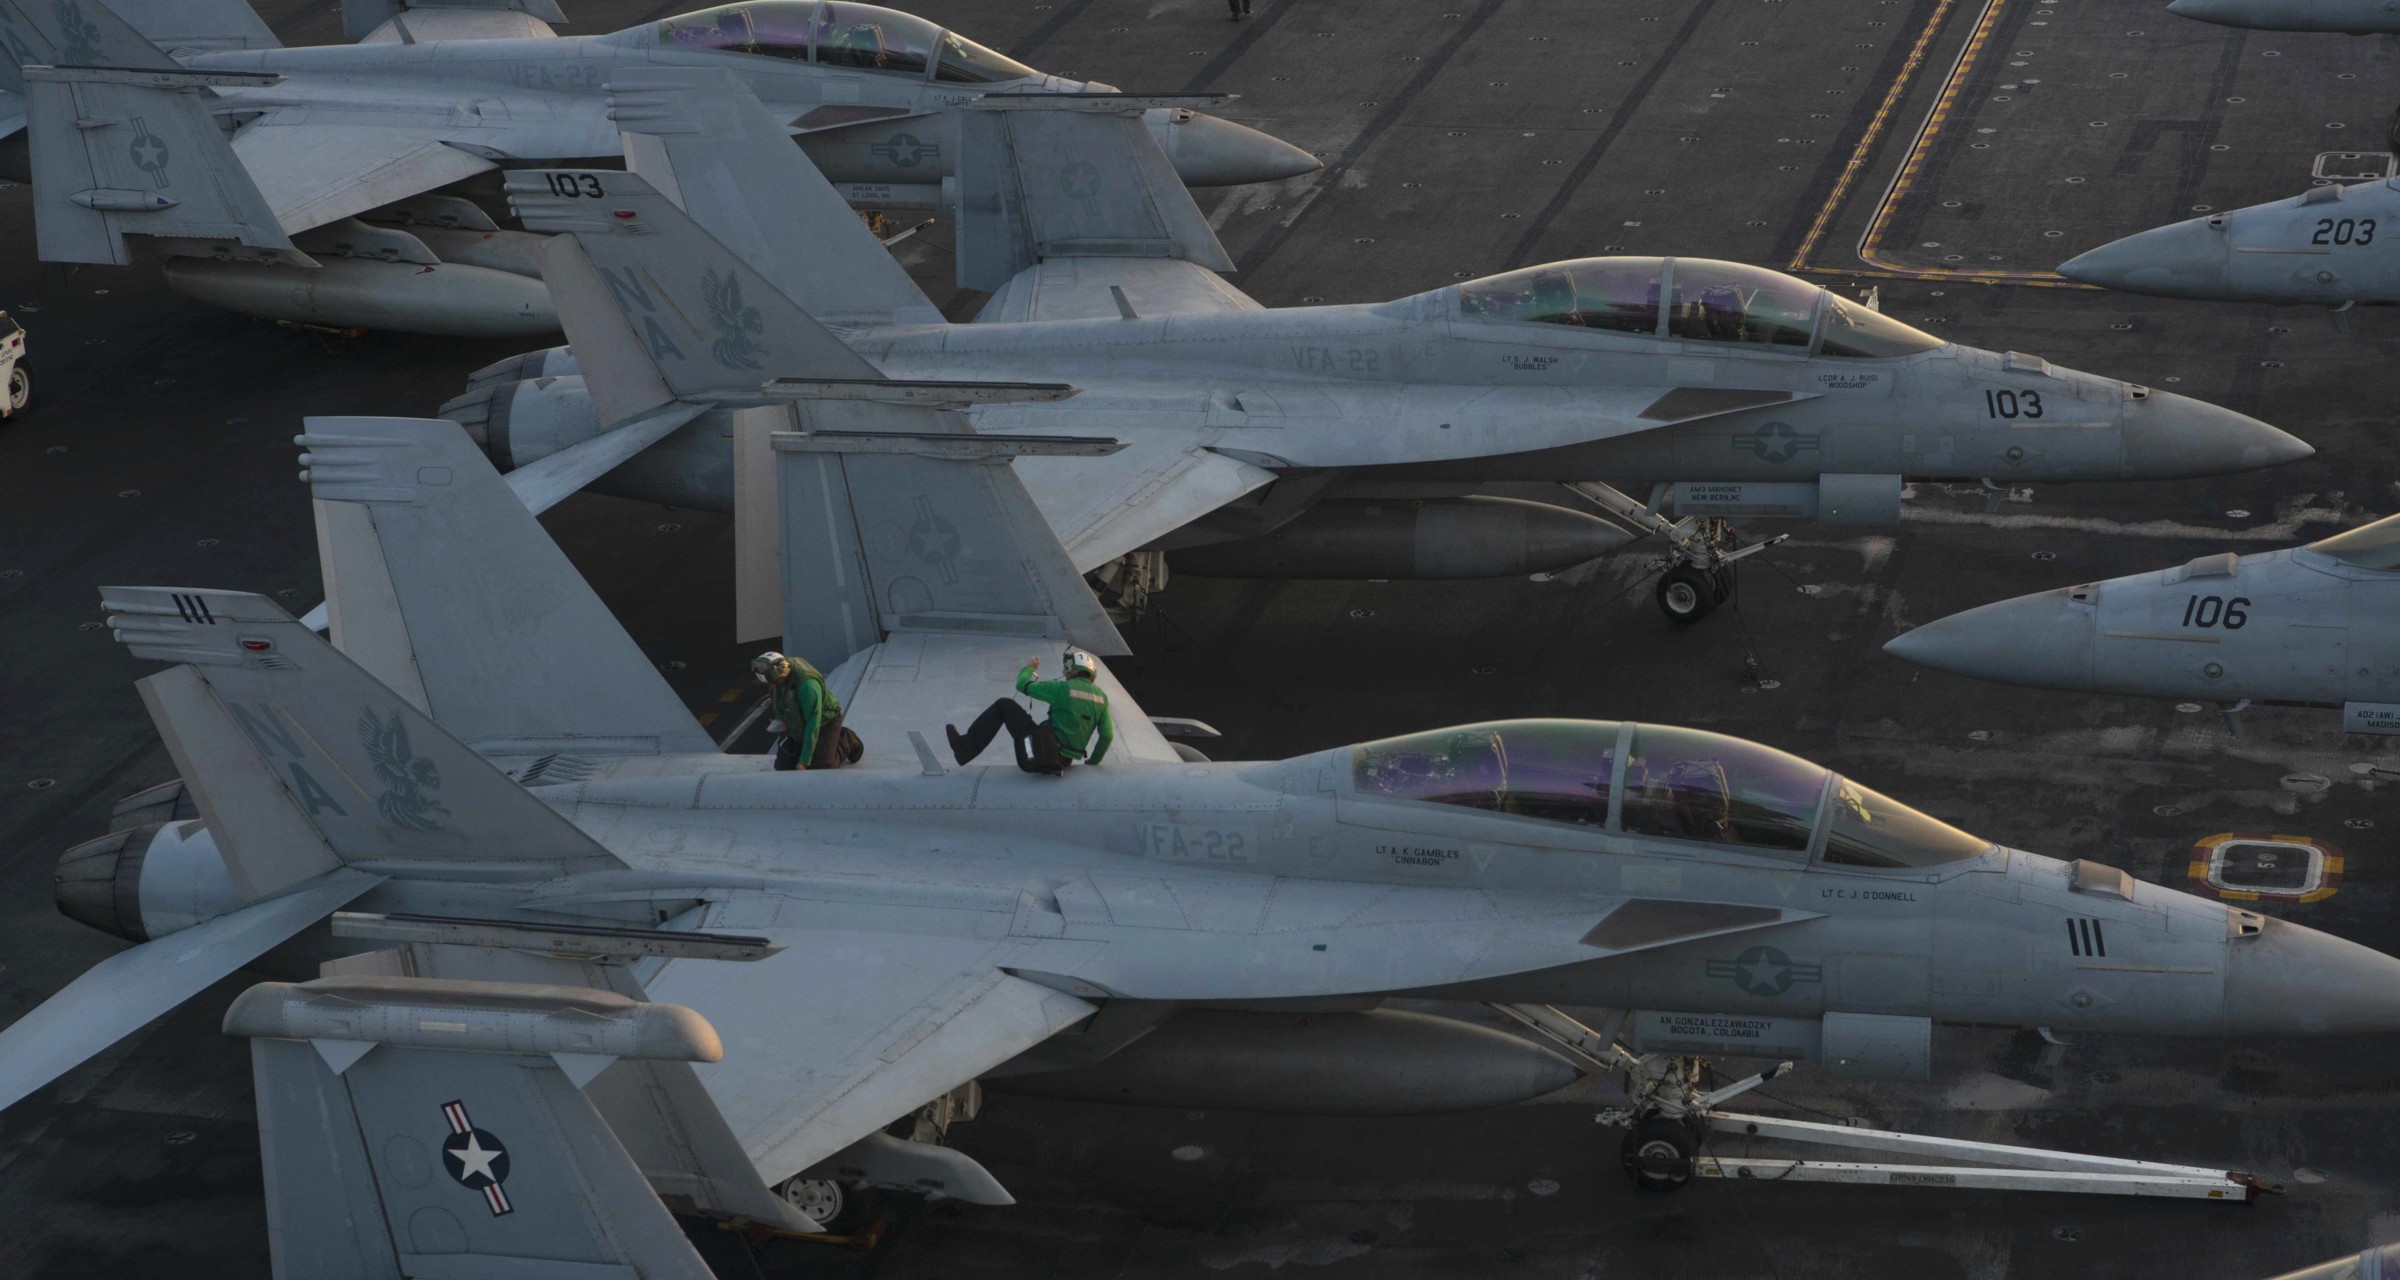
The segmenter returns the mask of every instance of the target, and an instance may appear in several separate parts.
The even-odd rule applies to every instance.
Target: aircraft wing
[[[1030,495],[1080,572],[1086,572],[1160,537],[1274,480],[1272,471],[1212,451],[1181,432],[1129,432],[1126,447],[1111,456],[1091,458],[1022,457],[1013,464]]]
[[[1494,892],[1439,885],[1401,886],[1244,875],[1130,859],[1124,871],[1095,871],[1047,887],[957,886],[911,901],[843,877],[783,882],[777,893],[745,892],[713,905],[698,929],[769,936],[787,949],[754,964],[674,960],[645,984],[649,997],[698,1010],[725,1039],[724,1060],[695,1071],[770,1186],[1094,1013],[1085,996],[1198,1001],[1293,998],[1428,990],[1816,918],[1810,911],[1592,896]]]
[[[994,323],[1122,317],[1128,309],[1137,317],[1176,314],[1225,314],[1261,310],[1260,305],[1217,273],[1181,258],[1051,258],[1021,271],[996,291],[974,319]]]
[[[1013,943],[1004,938],[941,937],[839,928],[772,928],[787,901],[762,895],[744,895],[713,906],[701,928],[771,932],[787,949],[757,963],[731,965],[676,959],[645,985],[653,1000],[686,1004],[714,1022],[725,1040],[725,1060],[695,1070],[769,1186],[808,1168],[926,1102],[972,1079],[1096,1011],[1096,1005],[1000,971]]]
[[[233,138],[233,149],[286,232],[298,232],[428,191],[498,167],[496,163],[444,143],[433,129],[322,123],[279,124],[271,116],[247,127]]]

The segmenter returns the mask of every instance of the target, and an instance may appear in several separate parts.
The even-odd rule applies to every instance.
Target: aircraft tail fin
[[[145,704],[245,898],[258,901],[341,866],[407,865],[429,875],[468,866],[478,878],[541,879],[572,871],[621,867],[620,860],[269,600],[246,592],[110,586],[101,592],[116,637],[136,655],[181,664],[138,683]]]
[[[460,740],[485,755],[705,752],[716,746],[521,500],[455,422],[390,418],[310,418],[298,440],[316,506],[333,641],[342,652]]]
[[[206,51],[280,48],[280,42],[245,0],[109,0],[108,6],[146,40],[167,49]]]
[[[12,73],[29,66],[130,69],[180,72],[184,68],[100,0],[0,0],[0,61]],[[0,88],[22,91],[22,84],[11,77],[0,77]]]
[[[945,318],[738,77],[722,69],[661,67],[614,71],[608,84],[610,117],[621,130],[628,166],[811,316],[827,324],[942,324]]]
[[[921,405],[825,400],[805,408],[808,431],[773,434],[780,521],[784,646],[829,668],[898,631],[945,632],[1068,642],[1107,657],[1130,651],[1023,486],[1007,459],[1028,454],[1107,454],[1123,447],[1115,440],[985,435],[968,431],[957,414]]]
[[[956,269],[961,286],[995,292],[1020,272],[1045,260],[1074,257],[1182,259],[1213,271],[1233,271],[1233,264],[1141,114],[1160,100],[1136,96],[989,95],[954,111],[961,132]]]
[[[619,1277],[623,1280],[712,1280],[712,1274],[580,1086],[613,1061],[716,1062],[723,1054],[716,1031],[694,1011],[583,988],[418,978],[323,978],[304,984],[262,984],[238,997],[225,1016],[225,1032],[250,1038],[275,1274],[365,1280],[397,1276]]]
[[[129,236],[151,237],[172,251],[314,267],[314,261],[295,248],[209,110],[210,85],[262,77],[181,71],[170,62],[167,70],[35,66],[24,71],[38,250],[43,261],[130,264]]]
[[[506,188],[525,229],[556,234],[540,251],[544,275],[600,418],[612,424],[679,398],[757,403],[761,384],[773,376],[879,380],[883,375],[639,176],[626,171],[522,170],[508,174]]]

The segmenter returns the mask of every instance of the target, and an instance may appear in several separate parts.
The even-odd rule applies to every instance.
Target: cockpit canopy
[[[1699,258],[1603,257],[1547,264],[1456,285],[1458,316],[1466,320],[1554,323],[1639,335],[1739,344],[1836,357],[1883,358],[1936,349],[1943,344],[1937,339],[1799,279],[1759,267]]]
[[[1575,720],[1521,720],[1461,726],[1368,743],[1354,749],[1354,786],[1361,797],[1445,804],[1631,834],[1816,857],[1828,864],[1873,867],[1927,867],[1980,856],[1992,845],[1799,757],[1728,735],[1679,727]]]
[[[2310,544],[2311,549],[2356,567],[2377,570],[2400,569],[2400,515],[2394,515]]]
[[[655,45],[666,48],[722,50],[955,83],[982,84],[1038,77],[1041,73],[914,15],[849,0],[758,0],[754,3],[725,5],[665,19],[625,34],[637,35],[655,29]]]

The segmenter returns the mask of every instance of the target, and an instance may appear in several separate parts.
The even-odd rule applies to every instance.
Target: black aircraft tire
[[[848,1183],[830,1179],[807,1180],[793,1179],[782,1185],[778,1190],[793,1207],[818,1220],[828,1235],[853,1235],[873,1220],[879,1206],[875,1190],[863,1183]]]
[[[1661,576],[1656,591],[1656,602],[1669,621],[1679,626],[1697,623],[1709,615],[1720,600],[1718,584],[1708,574],[1688,565],[1677,565]]]
[[[1697,1153],[1698,1145],[1687,1123],[1658,1116],[1642,1119],[1627,1135],[1621,1149],[1623,1167],[1637,1189],[1654,1192],[1671,1192],[1684,1186],[1692,1176],[1692,1159]]]
[[[24,410],[30,400],[31,383],[29,370],[21,359],[11,367],[6,390],[8,412],[13,415]]]

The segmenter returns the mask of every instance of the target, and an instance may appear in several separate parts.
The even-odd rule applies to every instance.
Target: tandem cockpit
[[[1437,291],[1436,298],[1454,298],[1453,316],[1461,322],[1550,324],[1638,336],[1735,345],[1787,354],[1870,359],[1905,356],[1941,348],[1943,341],[1817,286],[1772,270],[1739,263],[1698,258],[1598,257],[1546,264],[1479,279]]]
[[[1995,846],[1802,758],[1742,739],[1703,730],[1648,724],[1570,720],[1519,720],[1454,727],[1363,744],[1353,749],[1353,785],[1358,798],[1451,805],[1638,836],[1664,838],[1848,867],[1925,868],[1977,858]]]
[[[680,15],[615,33],[608,40],[645,47],[728,51],[945,83],[978,85],[1039,78],[1044,74],[915,15],[850,0],[760,0],[754,3],[731,4]]]

